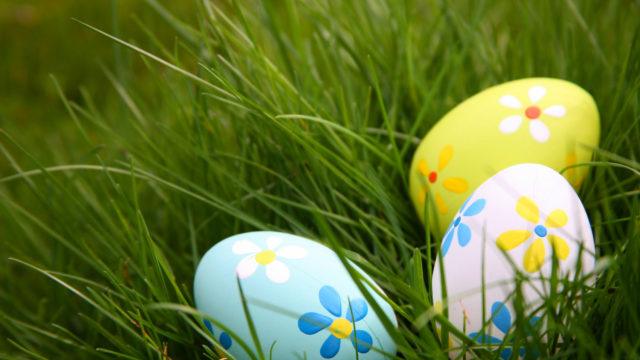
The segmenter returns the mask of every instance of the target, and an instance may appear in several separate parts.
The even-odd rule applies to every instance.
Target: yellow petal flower
[[[545,249],[543,239],[537,238],[531,245],[524,254],[523,263],[525,270],[529,272],[534,272],[538,271],[541,267],[543,263],[545,255]]]
[[[549,241],[553,247],[556,255],[560,260],[564,260],[568,257],[570,250],[568,245],[565,239],[557,235],[549,235],[548,238]]]
[[[498,246],[502,249],[506,251],[510,250],[516,247],[528,239],[532,235],[530,231],[526,230],[511,230],[503,233],[499,236],[496,242]]]
[[[429,172],[427,164],[425,160],[420,160],[418,164],[418,169],[420,173],[424,176],[428,176]]]
[[[435,198],[436,206],[440,214],[446,214],[448,210],[448,209],[442,197],[439,193],[436,193]]]
[[[425,186],[424,186],[420,188],[418,196],[418,201],[421,206],[424,205],[424,204],[428,190],[429,189]]]
[[[561,227],[567,224],[568,219],[567,215],[563,210],[557,209],[556,209],[548,216],[545,222],[545,226],[552,228],[556,228]]]
[[[438,170],[441,171],[445,168],[451,159],[453,155],[453,146],[449,145],[446,145],[441,151],[439,155]]]
[[[446,178],[443,183],[443,187],[448,190],[455,193],[463,193],[467,191],[468,186],[467,182],[463,179],[459,178]]]
[[[516,205],[516,210],[520,216],[529,221],[536,224],[539,220],[539,210],[537,206],[534,201],[527,197],[523,196],[519,198],[519,199]]]

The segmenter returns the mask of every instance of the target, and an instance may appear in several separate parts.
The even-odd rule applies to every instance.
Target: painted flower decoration
[[[524,254],[523,265],[526,271],[531,272],[537,271],[542,267],[546,252],[543,238],[547,240],[553,246],[555,254],[560,260],[564,260],[568,257],[570,250],[566,240],[558,235],[549,233],[549,229],[555,229],[560,228],[566,225],[568,221],[568,216],[563,210],[559,209],[554,210],[548,215],[543,223],[540,222],[541,218],[539,209],[536,203],[528,197],[521,196],[516,204],[516,212],[524,219],[534,224],[533,232],[529,230],[510,230],[503,233],[497,238],[497,245],[502,249],[506,251],[512,250],[535,235],[536,239],[532,242]]]
[[[423,186],[420,191],[419,198],[420,203],[424,204],[427,192],[429,191],[429,187],[434,186],[439,180],[440,174],[446,167],[453,156],[453,146],[447,144],[441,151],[439,155],[437,168],[436,170],[430,169],[426,161],[422,159],[418,164],[418,170],[422,177]],[[468,185],[465,179],[453,177],[442,179],[442,187],[446,190],[458,194],[466,192]],[[434,196],[436,206],[440,214],[447,214],[448,208],[439,192],[436,192]]]
[[[233,253],[239,255],[246,255],[238,264],[236,268],[236,273],[241,280],[249,277],[261,266],[265,267],[265,273],[268,279],[275,283],[284,283],[288,281],[290,277],[290,271],[286,264],[278,259],[280,258],[289,259],[299,259],[303,258],[307,255],[307,251],[303,248],[295,245],[281,246],[282,239],[275,237],[270,237],[266,239],[267,249],[263,249],[251,241],[245,240],[240,240],[234,243],[232,249]]]
[[[475,341],[480,344],[498,345],[502,343],[504,337],[512,326],[512,321],[510,312],[504,303],[499,301],[497,301],[492,304],[491,313],[492,322],[503,334],[502,338],[498,338],[481,332],[473,332],[467,335]],[[512,359],[511,358],[513,351],[512,347],[505,347],[500,353],[500,357],[504,360]],[[530,324],[534,327],[541,318],[535,316],[530,319]],[[520,357],[525,357],[526,352],[525,348],[519,348],[517,351]],[[531,356],[535,358],[536,356]]]
[[[218,339],[221,346],[226,350],[228,350],[232,345],[232,340],[231,338],[226,332],[222,331]],[[204,322],[206,328],[210,331],[213,336],[215,336],[214,330],[212,325],[210,321],[205,319]]]
[[[542,115],[558,118],[564,117],[566,113],[566,108],[562,105],[553,105],[543,109],[536,105],[546,94],[546,89],[541,86],[533,86],[528,91],[528,96],[530,103],[525,107],[518,98],[512,95],[504,95],[498,100],[501,105],[511,109],[519,110],[522,112],[507,117],[502,120],[499,125],[500,131],[506,134],[511,134],[519,129],[524,119],[529,120],[529,131],[532,137],[538,142],[543,143],[547,141],[550,137],[549,128],[541,119]]]
[[[471,230],[468,225],[464,222],[465,218],[478,215],[484,208],[486,204],[486,200],[482,198],[475,200],[471,205],[467,206],[472,196],[470,196],[462,206],[456,217],[450,225],[445,235],[441,251],[443,256],[445,256],[449,249],[453,241],[455,235],[457,235],[458,243],[461,247],[465,247],[470,242],[472,235]]]
[[[330,334],[324,342],[320,350],[320,355],[327,359],[332,358],[339,352],[342,339],[350,338],[351,342],[358,353],[367,353],[370,349],[373,343],[372,337],[367,331],[359,329],[355,329],[355,323],[361,321],[367,316],[368,310],[368,306],[364,299],[359,299],[351,300],[343,316],[341,298],[337,291],[331,286],[323,286],[319,292],[319,300],[321,304],[333,317],[326,316],[322,314],[314,312],[309,312],[302,315],[298,320],[298,327],[301,332],[308,335],[313,335],[324,329],[328,329]]]

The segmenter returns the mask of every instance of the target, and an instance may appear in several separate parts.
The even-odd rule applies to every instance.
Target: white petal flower
[[[254,274],[259,266],[263,266],[268,279],[275,283],[285,283],[290,277],[290,271],[286,264],[278,260],[278,258],[291,259],[301,259],[307,255],[307,250],[299,246],[290,245],[279,248],[283,241],[280,237],[270,237],[266,239],[267,249],[263,249],[251,241],[245,240],[240,240],[234,243],[232,247],[232,252],[241,255],[246,255],[238,264],[236,267],[237,276],[241,279],[247,278]]]
[[[287,282],[290,276],[290,272],[287,266],[281,261],[276,260],[266,265],[266,275],[269,279],[275,283],[282,283]]]
[[[499,124],[499,129],[502,133],[509,134],[516,132],[522,124],[523,120],[529,121],[529,131],[534,140],[543,143],[547,141],[550,137],[550,131],[547,125],[540,119],[541,115],[559,118],[565,116],[566,112],[566,108],[562,105],[553,105],[548,107],[543,110],[536,104],[545,96],[547,92],[546,88],[539,86],[532,86],[528,91],[529,103],[522,104],[519,99],[512,95],[505,95],[500,98],[499,103],[508,108],[524,110],[522,113],[508,116],[502,119]]]
[[[544,109],[543,113],[554,117],[562,117],[566,114],[566,110],[564,106],[560,105],[554,105]]]
[[[522,117],[517,115],[513,115],[505,118],[502,120],[499,126],[500,131],[504,133],[512,133],[518,130],[522,122]]]
[[[543,122],[538,119],[530,121],[529,129],[532,136],[536,141],[541,142],[546,142],[549,137],[549,130],[547,126]]]
[[[500,98],[499,101],[500,104],[506,107],[514,109],[519,109],[523,106],[522,105],[518,99],[515,96],[511,95],[505,95]]]
[[[262,250],[257,245],[250,241],[246,240],[239,240],[233,244],[232,251],[235,254],[243,255],[248,254],[254,254],[259,252]]]
[[[273,250],[279,246],[282,242],[282,239],[278,237],[268,237],[266,241],[268,249]]]
[[[541,100],[545,95],[546,94],[546,90],[544,87],[540,86],[534,86],[529,89],[528,94],[530,101],[534,104]]]
[[[288,259],[299,259],[303,258],[307,255],[307,251],[303,248],[298,246],[294,246],[293,245],[289,246],[284,246],[277,250],[275,254],[279,257],[282,257]]]
[[[242,259],[238,264],[236,268],[236,273],[240,279],[244,279],[252,275],[256,270],[259,264],[255,260],[255,255],[249,255]]]

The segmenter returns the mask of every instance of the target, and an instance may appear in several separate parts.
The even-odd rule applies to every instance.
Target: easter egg
[[[515,323],[513,300],[516,288],[516,273],[524,274],[521,289],[526,313],[535,323],[545,315],[536,311],[550,288],[550,280],[554,267],[556,277],[592,284],[592,274],[595,264],[595,247],[589,221],[583,205],[569,182],[553,169],[539,164],[520,164],[502,170],[479,186],[465,201],[449,226],[443,239],[432,277],[433,302],[447,309],[448,318],[457,328],[479,343],[500,343]]]
[[[260,349],[267,358],[280,359],[385,359],[394,357],[396,347],[379,316],[360,290],[335,252],[321,244],[301,237],[283,233],[263,231],[239,234],[219,242],[204,255],[197,269],[194,282],[194,296],[197,309],[209,317],[204,322],[216,341],[237,359],[251,359],[250,354],[258,355],[258,348],[252,338],[248,318],[243,308],[244,299],[260,345]],[[392,325],[397,327],[397,321],[391,306],[383,299],[384,293],[361,269],[353,265],[367,291]]]
[[[410,196],[423,223],[428,219],[429,227],[435,234],[441,235],[454,216],[455,212],[474,189],[491,176],[504,168],[521,163],[539,163],[559,171],[576,164],[590,161],[593,150],[599,145],[599,114],[594,100],[586,91],[574,84],[563,80],[547,78],[528,78],[509,82],[489,88],[471,97],[448,112],[428,133],[415,152],[410,171]],[[576,189],[580,186],[587,172],[587,167],[571,167],[563,174]]]

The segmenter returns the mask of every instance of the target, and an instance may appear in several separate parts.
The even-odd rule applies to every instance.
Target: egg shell
[[[529,78],[509,82],[489,88],[464,101],[447,113],[427,134],[417,149],[412,162],[410,173],[410,195],[423,224],[429,209],[429,222],[435,234],[442,235],[457,210],[473,189],[503,168],[522,163],[539,163],[559,171],[574,164],[590,161],[593,149],[598,146],[600,127],[598,110],[592,97],[584,90],[571,82],[549,78]],[[587,167],[574,167],[563,173],[574,187],[578,188],[587,172]]]
[[[239,278],[264,355],[271,355],[273,359],[324,359],[356,359],[356,348],[352,341],[353,336],[357,335],[360,359],[384,359],[393,357],[397,348],[381,321],[363,295],[334,251],[321,244],[298,236],[283,233],[263,231],[239,234],[219,242],[204,255],[197,269],[194,282],[194,296],[197,309],[223,325],[228,331],[204,321],[214,337],[232,355],[238,359],[250,359],[249,355],[237,342],[240,337],[256,355],[237,282]],[[364,285],[392,323],[397,326],[395,315],[390,305],[369,286]],[[355,270],[373,285],[372,279],[354,264]],[[355,320],[355,330],[351,321],[345,321],[352,313]]]
[[[552,272],[552,255],[558,257],[558,276],[563,277],[580,272],[582,276],[592,273],[595,263],[595,248],[589,221],[582,203],[569,183],[558,173],[552,169],[538,164],[521,164],[504,169],[479,186],[457,213],[443,239],[432,277],[434,303],[447,307],[449,320],[473,339],[483,327],[483,290],[484,286],[485,322],[494,315],[494,319],[490,326],[485,328],[484,333],[500,341],[514,322],[515,316],[510,297],[516,288],[514,281],[516,274],[514,266],[523,273],[532,276],[522,285],[526,313],[531,315],[534,307],[541,304],[540,294],[548,293],[549,285],[548,280]],[[444,269],[447,299],[442,299],[441,274],[440,266]],[[535,261],[536,257],[528,255],[544,253],[543,261]],[[551,241],[559,245],[555,255],[552,249]],[[586,284],[592,284],[593,277],[589,277]],[[539,319],[544,314],[535,314]],[[577,267],[581,257],[581,268]]]

